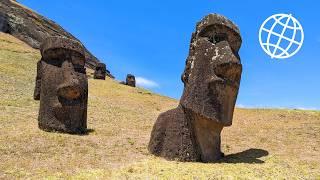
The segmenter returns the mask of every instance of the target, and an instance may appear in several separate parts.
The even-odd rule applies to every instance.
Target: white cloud
[[[151,80],[145,79],[147,78],[140,77],[136,77],[136,82],[137,86],[148,88],[155,88],[159,87],[159,84]]]
[[[310,107],[298,107],[293,109],[303,110],[307,110],[305,111],[312,110],[320,110],[318,108]]]
[[[236,107],[239,108],[249,108],[251,107],[241,104],[236,104]]]
[[[309,107],[293,107],[277,106],[266,106],[260,105],[250,106],[241,104],[237,104],[236,106],[237,108],[250,109],[291,109],[304,110],[308,111],[309,110],[320,110],[319,108]]]

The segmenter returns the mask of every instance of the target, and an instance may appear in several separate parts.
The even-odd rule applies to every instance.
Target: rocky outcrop
[[[26,7],[12,0],[0,0],[0,31],[8,33],[25,42],[34,48],[39,49],[41,44],[47,37],[58,36],[65,37],[73,40],[80,41],[60,26],[54,22],[38,14]],[[87,68],[94,69],[99,62],[100,61],[85,48],[86,64]],[[113,77],[110,73],[106,76]]]

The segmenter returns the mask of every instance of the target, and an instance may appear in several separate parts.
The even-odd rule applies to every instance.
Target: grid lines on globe
[[[265,52],[273,58],[282,59],[290,57],[297,53],[301,47],[303,42],[304,36],[302,27],[300,23],[290,14],[278,14],[268,18],[261,26],[260,31],[259,37],[261,45]]]

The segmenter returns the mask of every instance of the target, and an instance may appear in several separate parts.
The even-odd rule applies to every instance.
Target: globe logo
[[[304,32],[302,27],[298,20],[290,14],[276,14],[266,19],[261,26],[259,33],[259,38],[260,44],[262,48],[271,58],[280,59],[285,59],[294,56],[301,48],[304,41]]]

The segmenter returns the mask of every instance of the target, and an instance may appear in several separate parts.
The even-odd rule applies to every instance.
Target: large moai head
[[[239,30],[233,23],[222,16],[215,14],[209,14],[200,21],[197,25],[196,30],[192,35],[189,55],[186,62],[186,66],[181,78],[184,83],[184,91],[178,107],[160,114],[153,128],[148,148],[151,153],[171,160],[209,162],[215,162],[225,155],[221,152],[221,133],[224,126],[230,126],[232,122],[234,108],[238,92],[241,77],[242,67],[239,57],[238,52],[241,45],[241,39]]]
[[[107,70],[106,69],[106,65],[103,63],[98,63],[95,69],[94,75],[94,79],[101,79],[105,80]]]
[[[126,78],[126,85],[133,87],[136,87],[136,83],[135,76],[131,74],[128,74]]]
[[[238,53],[242,42],[238,27],[229,20],[220,15],[214,14],[210,14],[203,18],[197,25],[196,30],[192,35],[189,55],[186,62],[186,66],[183,74],[182,75],[182,80],[184,83],[184,91],[180,102],[183,107],[201,116],[216,122],[224,126],[228,126],[232,125],[233,113],[238,93],[242,70],[242,67]]]
[[[85,54],[84,49],[81,43],[64,37],[48,37],[41,46],[41,52],[42,58],[38,67],[38,72],[37,79],[40,79],[40,84],[37,86],[40,87],[40,106],[38,122],[39,122],[39,128],[48,131],[56,131],[77,134],[86,132],[87,124],[87,109],[88,89],[88,85],[85,67]]]

